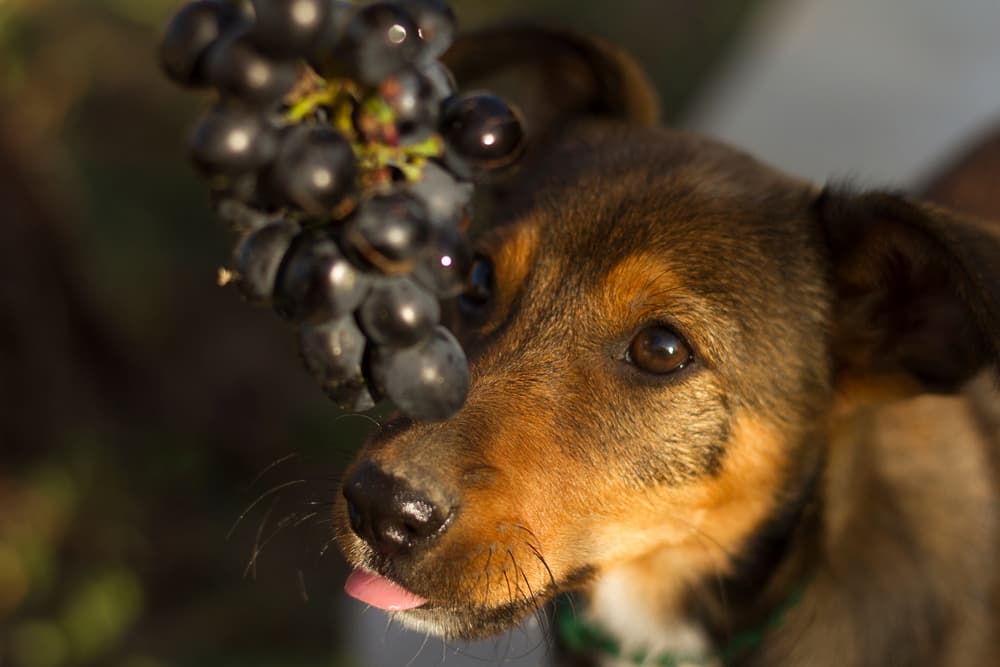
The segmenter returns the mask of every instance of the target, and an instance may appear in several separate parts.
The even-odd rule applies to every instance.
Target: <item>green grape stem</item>
[[[423,169],[428,159],[440,157],[444,154],[444,140],[436,133],[419,142],[400,146],[395,140],[396,113],[377,92],[362,89],[356,82],[346,79],[323,80],[317,77],[318,88],[313,84],[293,94],[293,98],[285,101],[288,108],[283,117],[290,124],[304,123],[322,107],[331,110],[330,125],[345,136],[350,142],[359,163],[359,179],[363,196],[381,188],[388,180],[387,171],[393,169],[398,170],[408,182],[419,182],[423,176]],[[385,140],[372,140],[359,131],[355,123],[357,114],[368,120],[375,134]]]

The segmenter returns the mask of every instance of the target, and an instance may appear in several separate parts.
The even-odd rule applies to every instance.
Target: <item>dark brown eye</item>
[[[495,278],[493,265],[490,260],[482,256],[476,256],[470,269],[465,291],[458,298],[458,306],[467,317],[476,317],[482,315],[491,301],[495,288]]]
[[[672,373],[683,368],[692,360],[693,356],[687,343],[677,334],[668,328],[660,326],[652,326],[640,331],[631,342],[626,356],[626,360],[645,372],[659,375]]]

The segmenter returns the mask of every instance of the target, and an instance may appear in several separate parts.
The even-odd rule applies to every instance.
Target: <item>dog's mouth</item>
[[[351,574],[345,584],[345,592],[350,596],[373,607],[393,614],[394,618],[403,625],[419,631],[430,632],[446,638],[473,639],[493,636],[514,626],[525,616],[546,601],[525,598],[502,606],[489,608],[431,601],[378,574],[359,568]]]
[[[391,614],[395,620],[405,627],[451,639],[471,640],[492,637],[516,627],[522,620],[568,587],[549,582],[548,585],[532,583],[523,572],[519,572],[519,580],[515,583],[513,572],[494,574],[493,591],[501,590],[505,593],[497,599],[485,600],[474,594],[462,595],[467,584],[459,585],[453,591],[451,586],[438,586],[432,581],[435,577],[427,571],[410,573],[405,578],[394,572],[386,575],[361,563],[347,578],[343,589],[347,595],[375,608]],[[444,571],[448,566],[440,564],[429,568],[453,584],[458,573]]]

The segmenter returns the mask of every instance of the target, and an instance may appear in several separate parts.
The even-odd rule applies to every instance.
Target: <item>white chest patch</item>
[[[604,629],[620,643],[623,655],[630,656],[643,651],[647,656],[647,664],[656,664],[663,655],[669,653],[679,658],[689,657],[700,667],[716,664],[705,660],[712,648],[703,630],[687,620],[672,613],[665,605],[661,608],[653,604],[651,591],[645,590],[642,580],[624,568],[606,573],[598,582],[592,591],[591,604],[585,613],[588,620]],[[600,660],[601,667],[633,667],[637,664],[630,657],[618,658],[605,656]]]

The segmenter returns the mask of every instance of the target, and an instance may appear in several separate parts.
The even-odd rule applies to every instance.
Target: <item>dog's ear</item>
[[[459,38],[444,57],[445,64],[452,70],[462,89],[486,89],[496,92],[518,107],[524,116],[529,142],[536,143],[571,117],[590,115],[612,117],[643,125],[655,125],[659,119],[659,106],[656,93],[640,66],[628,55],[601,39],[570,31],[530,25],[511,25],[472,32]]]
[[[890,193],[853,194],[828,188],[815,202],[831,262],[831,278],[836,294],[833,353],[840,372],[855,375],[907,373],[931,391],[953,391],[983,367],[1000,365],[1000,225],[962,218]]]

